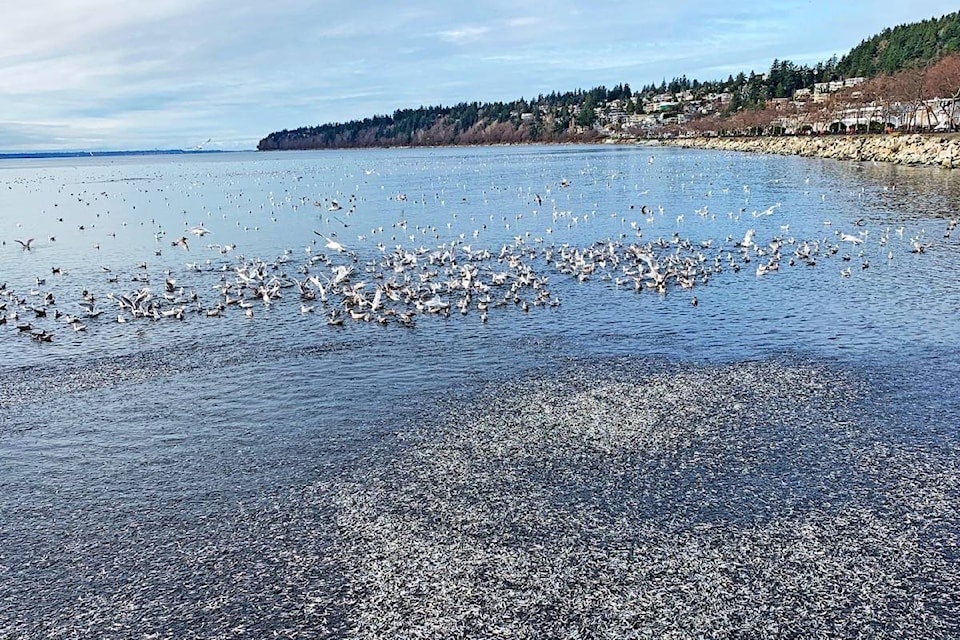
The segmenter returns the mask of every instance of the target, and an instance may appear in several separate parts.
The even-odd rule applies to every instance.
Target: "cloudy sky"
[[[479,0],[469,3],[440,0],[157,0],[9,0],[0,27],[0,151],[69,149],[254,148],[261,137],[274,130],[353,119],[419,105],[498,100],[626,82],[635,88],[684,74],[701,80],[723,78],[731,73],[767,70],[774,57],[811,64],[842,53],[883,28],[955,11],[957,0],[675,0],[657,3],[632,0]]]

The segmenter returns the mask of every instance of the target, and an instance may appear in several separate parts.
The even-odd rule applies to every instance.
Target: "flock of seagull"
[[[666,215],[662,207],[639,206],[635,221],[622,216],[623,230],[614,237],[579,246],[566,242],[548,242],[553,226],[586,223],[591,215],[558,210],[555,203],[545,234],[519,233],[497,247],[473,247],[467,234],[433,245],[405,246],[402,241],[442,236],[436,227],[413,225],[409,236],[406,219],[358,236],[356,248],[330,231],[317,231],[302,253],[290,248],[272,260],[240,256],[236,244],[209,244],[201,248],[209,258],[187,263],[181,271],[149,269],[146,261],[124,274],[102,267],[109,291],[99,291],[95,283],[85,282],[78,298],[63,301],[46,282],[70,277],[66,270],[53,266],[24,291],[0,281],[0,324],[42,343],[53,341],[60,328],[79,334],[96,322],[130,323],[184,320],[194,316],[214,318],[237,312],[253,319],[261,310],[293,305],[301,314],[321,314],[329,325],[341,326],[348,321],[414,327],[421,316],[477,316],[484,323],[493,309],[512,308],[527,312],[535,308],[561,305],[552,283],[598,280],[614,287],[665,295],[674,290],[689,292],[723,273],[746,271],[762,278],[787,266],[813,267],[823,260],[837,259],[843,278],[870,266],[870,259],[882,256],[891,261],[899,247],[923,255],[932,244],[925,231],[905,237],[903,227],[870,229],[862,218],[851,223],[848,229],[832,231],[829,221],[818,238],[800,239],[789,234],[789,223],[761,242],[754,227],[741,236],[702,240],[683,238],[679,231],[644,240],[643,219],[651,225]],[[165,241],[166,230],[155,224],[156,256],[166,247],[192,257],[202,251],[190,245],[215,231],[203,225],[185,225],[173,241]],[[333,213],[349,218],[356,210],[358,199],[351,195],[346,209],[337,198],[311,202],[345,230],[351,225]],[[3,243],[6,250],[40,253],[32,237]],[[765,218],[779,211],[779,203],[752,215]],[[943,236],[948,239],[957,226],[957,219],[948,219]],[[379,234],[382,240],[374,246],[361,244]],[[572,182],[563,178],[555,188],[567,190]],[[540,194],[531,194],[531,205],[545,202]],[[704,207],[695,212],[702,217],[715,216]],[[508,231],[511,221],[504,215],[501,220]],[[699,301],[691,292],[689,302],[696,307]],[[391,198],[406,203],[404,193]]]

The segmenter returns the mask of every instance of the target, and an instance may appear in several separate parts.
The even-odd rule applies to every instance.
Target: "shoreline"
[[[783,155],[793,155],[841,160],[884,162],[916,166],[935,166],[947,169],[960,168],[960,137],[955,135],[891,134],[870,135],[786,136],[776,137],[699,137],[650,141],[645,143],[664,146]]]

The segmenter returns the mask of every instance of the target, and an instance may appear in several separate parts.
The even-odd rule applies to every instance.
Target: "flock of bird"
[[[924,254],[933,243],[925,231],[904,235],[904,227],[868,226],[864,219],[851,220],[844,229],[827,221],[818,237],[800,238],[791,235],[788,220],[762,240],[750,219],[780,214],[780,203],[748,214],[746,207],[724,215],[750,226],[742,235],[694,240],[681,235],[685,215],[676,215],[676,230],[646,240],[643,229],[661,228],[668,215],[662,206],[629,205],[628,213],[618,214],[620,231],[604,239],[586,243],[553,240],[554,230],[585,225],[602,214],[560,208],[555,197],[542,232],[519,231],[522,213],[512,216],[491,214],[480,222],[472,215],[473,231],[457,234],[452,227],[458,213],[452,212],[445,239],[436,224],[409,224],[406,215],[389,226],[375,226],[352,242],[345,237],[361,199],[354,195],[321,200],[286,195],[285,202],[293,213],[311,203],[323,224],[301,250],[288,248],[275,258],[243,257],[236,244],[197,244],[208,235],[221,239],[229,231],[186,222],[170,241],[162,224],[152,220],[155,258],[173,250],[191,258],[182,268],[149,268],[146,260],[125,271],[101,266],[103,281],[83,281],[72,286],[79,295],[63,300],[70,272],[52,264],[25,289],[0,281],[0,324],[39,342],[51,342],[60,329],[80,334],[96,323],[141,323],[185,320],[189,317],[217,318],[236,312],[253,319],[263,310],[282,307],[294,313],[322,315],[328,325],[340,326],[349,321],[414,327],[422,316],[476,316],[485,323],[493,309],[510,308],[526,312],[538,307],[560,306],[555,284],[600,281],[608,286],[665,295],[674,290],[689,292],[722,274],[744,271],[761,278],[788,266],[810,267],[835,258],[841,277],[869,267],[871,259],[893,260],[896,251]],[[52,235],[44,248],[31,238],[3,241],[4,250],[40,255],[57,241]],[[480,238],[489,225],[500,225],[511,240],[485,246]],[[542,191],[550,198],[555,191],[568,190],[573,182],[565,177]],[[537,215],[546,198],[529,190],[524,196]],[[949,238],[957,226],[957,219],[948,219],[942,236]],[[408,197],[403,192],[390,197],[394,204],[407,206]],[[687,214],[716,219],[706,206]],[[444,195],[435,195],[437,206],[445,206]],[[690,292],[689,303],[696,306],[699,299]]]

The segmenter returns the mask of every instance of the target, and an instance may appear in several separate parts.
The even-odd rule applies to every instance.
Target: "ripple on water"
[[[751,268],[714,275],[707,285],[663,296],[616,286],[617,267],[584,281],[550,271],[549,288],[563,304],[526,313],[509,304],[483,324],[474,315],[419,320],[415,329],[355,322],[335,331],[318,314],[299,314],[298,300],[256,309],[255,318],[191,316],[183,322],[102,322],[42,346],[5,327],[0,342],[0,586],[0,628],[14,637],[282,637],[505,636],[516,637],[957,637],[957,466],[956,282],[947,277],[957,256],[957,240],[934,237],[957,202],[955,181],[935,172],[885,171],[843,163],[663,150],[648,164],[649,149],[564,148],[305,154],[125,166],[33,167],[36,178],[0,191],[0,235],[17,234],[10,211],[38,211],[30,230],[39,239],[34,251],[5,252],[3,276],[22,297],[56,264],[68,272],[48,281],[67,312],[83,290],[130,292],[147,270],[156,294],[169,274],[207,299],[239,254],[271,260],[295,275],[314,230],[350,235],[311,203],[356,182],[358,207],[349,232],[381,225],[406,246],[448,242],[486,226],[471,243],[498,251],[501,245],[598,247],[642,227],[644,243],[662,236],[670,255],[673,237],[733,242],[753,227],[764,244],[778,234],[828,241],[863,217],[871,242],[849,262],[869,259],[870,267],[840,278],[842,255],[757,278]],[[186,269],[186,251],[168,246],[174,232],[202,222],[238,251],[227,257],[194,242],[190,254],[205,270]],[[931,242],[925,255],[909,254],[910,237],[924,232]],[[906,232],[881,249],[878,235],[902,225]],[[651,223],[637,212],[664,206]],[[393,231],[403,220],[414,240]],[[534,212],[534,192],[549,206]],[[359,173],[372,160],[377,174]]]

